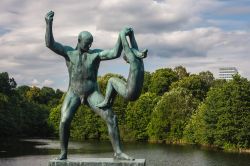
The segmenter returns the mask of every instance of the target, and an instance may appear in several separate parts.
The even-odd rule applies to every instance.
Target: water
[[[155,144],[141,143],[124,143],[124,148],[125,152],[132,156],[136,158],[145,158],[148,166],[250,166],[250,154],[246,154],[232,153],[214,150],[202,149],[198,147],[185,145],[186,146],[176,145]],[[59,153],[59,140],[33,139],[29,139],[27,140],[1,140],[0,147],[0,166],[47,166],[49,160],[56,158]],[[108,158],[112,157],[113,152],[111,146],[109,142],[85,141],[80,142],[78,141],[70,141],[69,148],[69,158],[76,158],[89,157]]]

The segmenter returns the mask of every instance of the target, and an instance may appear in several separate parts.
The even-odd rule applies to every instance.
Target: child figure
[[[123,81],[123,80],[116,77],[111,77],[108,82],[106,90],[106,95],[104,101],[96,105],[97,107],[102,108],[112,105],[115,97],[117,93],[126,99],[126,100],[133,101],[137,99],[140,96],[143,85],[144,75],[144,67],[143,60],[147,55],[148,50],[146,49],[141,52],[138,50],[138,46],[134,36],[134,32],[133,32],[132,28],[124,28],[120,35],[121,40],[124,51],[124,57],[123,57],[126,62],[130,64],[129,76],[128,77],[127,82]],[[131,49],[127,40],[126,36],[129,36],[130,41],[131,45]]]

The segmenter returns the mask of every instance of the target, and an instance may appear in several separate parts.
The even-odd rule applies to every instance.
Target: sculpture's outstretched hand
[[[55,12],[51,11],[47,13],[45,17],[46,22],[49,23],[53,21],[54,13]]]

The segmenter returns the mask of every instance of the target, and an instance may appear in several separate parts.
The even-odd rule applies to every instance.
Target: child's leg
[[[127,92],[126,82],[118,78],[113,77],[111,78],[110,78],[107,85],[105,98],[104,101],[97,105],[96,106],[100,108],[103,108],[109,106],[113,102],[115,97],[117,93],[125,98],[126,98]]]

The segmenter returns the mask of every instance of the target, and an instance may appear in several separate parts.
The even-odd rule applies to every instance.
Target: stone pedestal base
[[[59,160],[53,160],[49,161],[49,166],[146,166],[146,164],[145,159],[135,159],[134,161],[120,160],[116,160],[112,158],[80,158],[82,159],[77,159]]]

